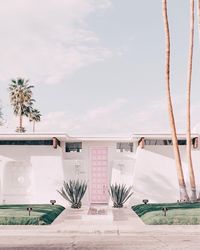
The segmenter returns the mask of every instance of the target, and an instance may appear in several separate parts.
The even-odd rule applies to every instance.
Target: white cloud
[[[118,99],[106,105],[94,108],[94,109],[87,111],[83,114],[78,116],[69,114],[65,112],[52,112],[46,115],[42,118],[42,122],[37,126],[38,131],[42,132],[47,131],[53,131],[66,132],[66,133],[79,135],[84,134],[88,134],[92,135],[97,134],[116,134],[120,129],[120,123],[118,120],[117,113],[126,105],[127,101],[124,99]],[[124,130],[120,132],[121,134]]]
[[[134,119],[135,117],[134,127],[134,131],[139,132],[151,132],[155,133],[170,132],[168,113],[166,100],[164,97],[160,99],[149,103],[146,107],[139,111],[135,112]],[[182,133],[186,133],[186,98],[183,96],[174,96],[173,101],[173,105],[177,132]],[[200,120],[199,116],[200,110],[200,103],[191,103],[191,118],[192,132],[200,132]],[[130,119],[133,120],[133,117]]]
[[[1,35],[0,58],[0,81],[4,81],[16,76],[24,76],[30,78],[35,82],[48,83],[59,83],[68,74],[72,73],[81,68],[93,63],[103,60],[111,55],[111,50],[102,46],[100,40],[94,32],[88,28],[86,20],[89,14],[98,10],[110,7],[111,2],[107,0],[92,1],[92,0],[36,0],[2,0],[0,11],[0,31]]]
[[[101,135],[105,134],[110,135],[130,135],[135,132],[160,132],[169,131],[168,121],[168,117],[166,111],[166,103],[162,100],[155,101],[151,103],[143,109],[138,111],[131,107],[129,102],[124,99],[117,99],[109,103],[92,109],[88,111],[81,115],[75,115],[64,112],[52,112],[44,116],[41,123],[37,125],[37,129],[41,132],[48,131],[59,131],[65,132],[69,134],[79,135],[83,134],[90,135]],[[180,120],[181,118],[180,116],[176,117]],[[126,112],[126,114],[122,114]]]
[[[90,134],[90,135],[94,134],[125,135],[130,135],[137,132],[146,133],[150,132],[154,133],[165,132],[170,132],[168,120],[168,116],[165,99],[161,99],[150,103],[141,110],[134,110],[134,107],[130,107],[130,102],[124,99],[117,99],[105,105],[97,107],[78,116],[69,114],[65,112],[58,112],[50,113],[43,117],[43,122],[37,126],[39,131],[63,131],[70,134]],[[175,105],[177,127],[179,132],[184,132],[185,126],[185,110],[183,104],[183,98],[175,98],[174,107]],[[198,113],[197,105],[193,105],[192,110],[193,117],[197,111]]]
[[[134,133],[155,133],[170,132],[166,102],[165,98],[152,102],[145,106],[140,110],[136,110],[131,106],[129,101],[125,99],[117,99],[107,104],[96,107],[79,115],[63,111],[51,112],[43,116],[42,117],[42,121],[36,125],[36,130],[39,132],[64,132],[70,135],[117,135],[115,136],[126,135],[128,136]],[[174,106],[177,129],[178,133],[185,133],[186,122],[185,101],[184,97],[175,97]],[[198,115],[200,112],[200,103],[192,104],[192,122],[193,132],[200,132],[200,119]],[[1,132],[10,131],[14,131],[18,121],[14,118],[7,123],[6,123],[4,127],[0,129]],[[24,124],[29,132],[31,130],[31,126],[25,118]]]
[[[94,109],[89,111],[86,115],[85,120],[86,122],[89,118],[90,120],[95,119],[101,119],[105,117],[106,116],[110,116],[110,114],[112,114],[116,112],[124,106],[127,102],[127,100],[123,99],[118,99],[112,102],[107,105],[98,107]]]

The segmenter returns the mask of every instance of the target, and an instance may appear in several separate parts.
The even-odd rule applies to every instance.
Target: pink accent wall
[[[108,203],[108,148],[104,147],[96,147],[91,149],[91,178],[90,195],[91,203]]]

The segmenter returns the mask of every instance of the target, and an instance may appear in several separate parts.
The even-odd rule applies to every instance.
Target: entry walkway
[[[78,231],[84,233],[88,232],[89,233],[95,232],[98,233],[107,233],[124,231],[125,232],[132,231],[136,228],[141,231],[145,226],[138,216],[129,208],[119,208],[121,209],[116,208],[100,206],[92,206],[90,207],[84,207],[78,210],[69,208],[63,211],[61,215],[53,222],[52,226],[59,228],[65,231],[72,232]]]

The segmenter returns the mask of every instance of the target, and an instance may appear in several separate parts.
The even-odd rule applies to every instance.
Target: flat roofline
[[[55,137],[62,141],[67,141],[71,142],[76,141],[111,141],[122,141],[126,142],[137,141],[143,137],[145,138],[152,139],[171,139],[171,136],[172,137],[170,133],[157,133],[159,134],[151,133],[136,133],[129,137],[127,136],[118,136],[120,137],[114,136],[69,136],[68,134],[60,133],[26,133],[22,134],[18,133],[0,133],[0,140],[6,140],[4,139],[10,140],[15,139],[19,140],[30,139],[50,139],[54,137]],[[178,135],[177,133],[178,139],[184,139],[186,138],[186,134],[180,133]],[[191,137],[199,137],[199,134],[195,133],[191,133]]]
[[[109,141],[107,142],[111,141],[115,141],[130,142],[132,141],[132,138],[130,137],[104,137],[98,136],[100,137],[68,137],[70,138],[66,141]]]
[[[19,140],[30,139],[50,139],[54,137],[58,138],[59,139],[66,139],[70,137],[66,134],[60,133],[23,133],[25,134],[17,133],[3,133],[1,134],[0,135],[0,139],[15,139]]]
[[[137,138],[139,139],[143,137],[145,138],[152,139],[163,139],[172,138],[172,135],[170,133],[166,133],[152,134],[143,134],[139,133],[141,134],[133,134],[132,136],[133,138]],[[178,133],[177,136],[179,138],[186,138],[186,134],[182,133]],[[191,137],[199,137],[199,134],[195,133],[191,133]]]
[[[70,142],[77,141],[118,141],[131,142],[132,138],[130,137],[126,137],[102,136],[70,136],[66,134],[60,133],[23,133],[25,134],[17,133],[3,133],[1,134],[0,135],[0,141],[1,139],[6,140],[4,139],[10,140],[15,139],[19,140],[30,139],[50,139],[54,137],[55,137],[62,141],[72,141]]]

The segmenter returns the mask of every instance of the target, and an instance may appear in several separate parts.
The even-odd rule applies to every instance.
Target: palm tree
[[[40,122],[41,120],[41,114],[39,110],[37,109],[32,109],[30,112],[29,117],[29,121],[32,122],[33,122],[33,132],[35,132],[35,124],[36,122]]]
[[[166,63],[165,68],[166,88],[167,103],[168,109],[169,121],[171,130],[172,138],[174,153],[175,160],[177,173],[179,186],[180,190],[180,200],[183,201],[188,201],[189,199],[187,192],[187,191],[184,178],[182,166],[180,154],[178,143],[176,128],[173,109],[171,94],[170,81],[170,35],[168,19],[167,4],[167,0],[162,0],[162,9],[163,13],[164,25],[166,40]]]
[[[25,128],[23,126],[23,117],[26,116],[28,117],[34,101],[36,100],[32,99],[32,90],[33,86],[28,84],[29,80],[21,79],[23,78],[19,78],[17,79],[12,79],[10,84],[9,87],[9,91],[11,106],[12,104],[14,114],[19,117],[19,127],[17,127],[16,132],[22,133],[25,132]]]
[[[190,19],[191,17],[190,26],[189,50],[188,67],[188,71],[187,90],[187,134],[187,154],[189,173],[191,189],[191,201],[196,201],[197,197],[196,192],[196,188],[194,171],[193,166],[191,148],[191,109],[191,93],[192,73],[193,54],[194,40],[194,0],[190,0]]]

